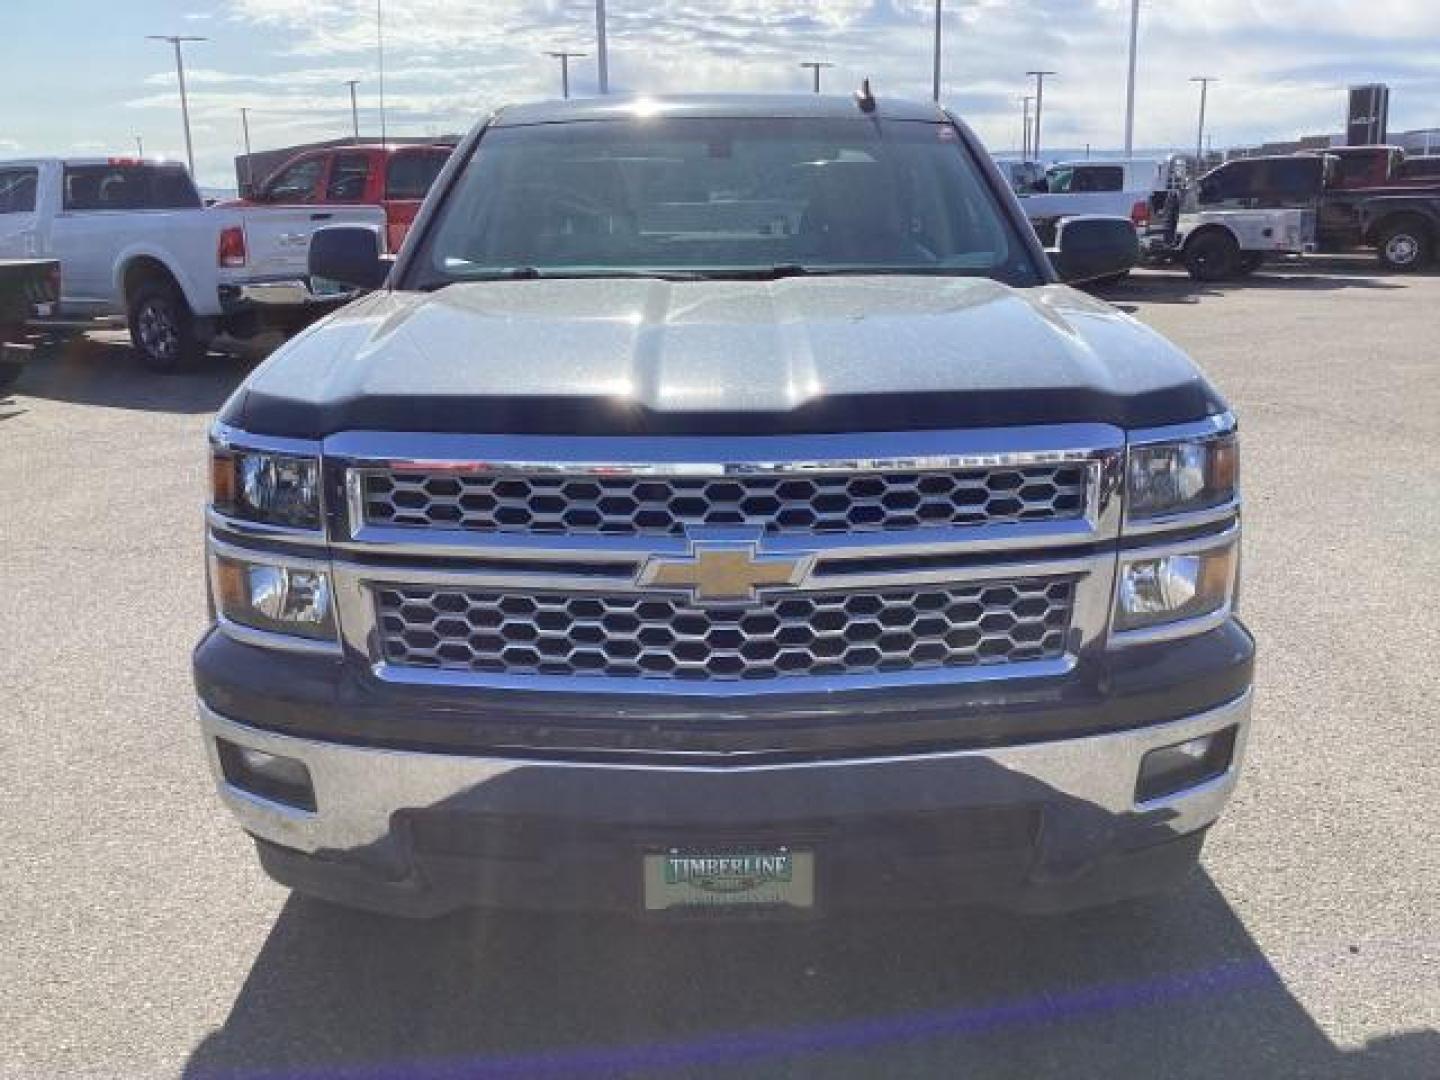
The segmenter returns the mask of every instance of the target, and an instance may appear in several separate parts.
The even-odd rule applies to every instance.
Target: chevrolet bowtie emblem
[[[694,542],[687,556],[650,556],[637,577],[637,585],[686,590],[697,600],[720,601],[738,601],[753,600],[761,589],[796,586],[807,577],[815,558],[812,554],[786,555],[766,555],[758,553],[756,544],[739,542]]]

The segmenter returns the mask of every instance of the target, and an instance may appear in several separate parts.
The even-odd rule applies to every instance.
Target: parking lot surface
[[[1241,416],[1247,507],[1243,614],[1261,642],[1255,720],[1246,773],[1189,889],[1165,900],[1043,921],[961,911],[780,924],[647,925],[621,920],[472,915],[431,923],[393,922],[297,899],[269,882],[212,792],[193,718],[187,653],[204,626],[201,510],[206,422],[250,363],[217,356],[201,375],[147,376],[114,334],[72,343],[37,360],[0,407],[0,1076],[607,1076],[1440,1078],[1440,685],[1440,276],[1382,276],[1358,261],[1307,264],[1232,285],[1201,287],[1174,273],[1140,272],[1104,295],[1192,352]]]

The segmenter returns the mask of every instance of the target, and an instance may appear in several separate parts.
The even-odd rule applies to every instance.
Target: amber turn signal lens
[[[235,460],[232,455],[212,450],[210,464],[211,500],[213,505],[220,509],[228,509],[234,506],[236,489],[235,478]]]

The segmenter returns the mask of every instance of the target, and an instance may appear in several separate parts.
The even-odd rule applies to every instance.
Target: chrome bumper
[[[321,294],[313,291],[309,282],[303,279],[282,280],[223,285],[222,290],[225,305],[233,307],[257,306],[262,307],[302,307],[317,304],[343,302],[358,294],[354,291],[330,294]]]
[[[1073,799],[1119,819],[1161,823],[1172,836],[1196,831],[1217,819],[1237,780],[1248,731],[1252,695],[1249,691],[1223,706],[1181,719],[1117,733],[982,750],[820,762],[708,767],[538,761],[374,749],[283,736],[233,722],[201,704],[198,712],[210,761],[221,795],[248,833],[305,853],[344,852],[387,843],[395,813],[446,805],[477,794],[524,792],[523,813],[555,793],[555,805],[576,802],[574,794],[616,788],[635,794],[624,802],[653,815],[669,793],[720,788],[742,807],[759,806],[757,821],[783,826],[776,816],[863,810],[873,794],[904,802],[906,788],[931,791],[912,809],[924,813],[938,782],[953,778],[956,802],[974,801],[979,795],[962,789],[979,772],[1013,777],[1015,790],[1050,792],[1055,800]],[[1141,757],[1151,750],[1232,726],[1238,726],[1232,763],[1225,774],[1169,797],[1137,805],[1134,796]],[[311,813],[271,802],[228,784],[221,773],[215,738],[304,761],[315,788],[317,810]],[[746,804],[758,789],[770,797]]]

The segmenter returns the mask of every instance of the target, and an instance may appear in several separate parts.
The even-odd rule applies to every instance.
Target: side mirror
[[[1067,283],[1082,283],[1125,273],[1139,262],[1139,243],[1135,225],[1128,218],[1099,216],[1081,216],[1061,220],[1057,229],[1056,247],[1047,252],[1060,278]]]
[[[391,261],[382,257],[380,230],[366,226],[340,225],[320,228],[312,235],[308,256],[308,270],[310,275],[361,289],[374,289],[383,285],[389,273]]]

